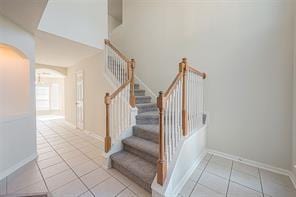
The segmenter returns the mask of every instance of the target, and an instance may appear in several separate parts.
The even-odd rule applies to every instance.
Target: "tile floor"
[[[102,154],[103,146],[101,142],[81,131],[74,129],[61,119],[59,120],[50,120],[38,119],[37,124],[37,144],[38,158],[17,171],[0,182],[0,196],[17,196],[27,194],[39,194],[47,192],[51,193],[53,197],[89,197],[93,196],[104,197],[111,197],[115,196],[124,197],[151,196],[150,194],[122,175],[114,169],[106,170],[102,168],[103,159]]]
[[[74,129],[62,120],[41,120],[39,119],[37,123],[37,138],[38,158],[0,182],[0,196],[10,194],[13,196],[20,194],[36,194],[49,192],[55,197],[111,197],[115,196],[122,197],[145,197],[151,195],[122,175],[117,171],[113,169],[106,170],[102,168],[103,159],[102,154],[103,147],[100,141],[78,130]],[[196,169],[193,174],[180,193],[178,197],[218,197],[222,196],[235,197],[296,197],[296,192],[291,181],[288,177],[242,164],[216,156],[208,154],[202,161]]]
[[[246,165],[242,163],[229,160],[221,157],[208,154],[206,156],[195,170],[189,181],[184,186],[178,197],[244,197],[296,197],[296,191],[289,177]]]

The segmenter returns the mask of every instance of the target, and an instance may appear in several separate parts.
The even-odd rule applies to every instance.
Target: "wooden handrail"
[[[130,60],[126,57],[114,46],[113,46],[109,40],[105,39],[105,44],[109,46],[115,53],[127,63],[127,73],[128,79],[118,88],[110,95],[110,93],[106,93],[105,97],[106,113],[106,127],[105,146],[105,150],[106,154],[111,148],[111,140],[112,140],[110,136],[110,109],[111,101],[121,92],[129,85],[130,85],[130,94],[129,103],[131,107],[135,107],[136,103],[136,99],[134,91],[135,77],[134,78],[135,66],[135,60],[133,59]]]
[[[113,93],[112,94],[110,97],[111,100],[115,98],[128,84],[129,86],[129,84],[131,80],[128,80],[124,83]]]
[[[188,69],[192,72],[200,76],[204,79],[206,79],[206,73],[200,72],[200,71],[196,69],[191,66],[188,66]]]
[[[182,78],[182,72],[179,72],[176,76],[172,83],[171,84],[166,92],[165,91],[164,98],[165,100],[170,96],[177,85],[179,80],[183,79]]]
[[[112,51],[113,49],[115,53],[116,52],[122,59],[128,63],[130,62],[129,58],[128,58],[124,55],[113,45],[111,43],[108,39],[106,39],[104,40],[106,45],[108,45],[111,49],[112,47]]]

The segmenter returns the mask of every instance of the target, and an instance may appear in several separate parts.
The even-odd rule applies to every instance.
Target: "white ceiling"
[[[4,16],[23,28],[24,29],[32,33],[35,33],[39,24],[40,19],[47,4],[47,0],[0,0],[0,14]]]
[[[60,37],[41,31],[37,31],[35,36],[36,44],[36,63],[41,64],[56,66],[63,67],[68,67],[72,66],[80,61],[85,58],[89,57],[103,51],[96,48],[90,47],[73,41]]]
[[[109,0],[108,3],[108,14],[112,16],[120,22],[122,22],[122,0]]]

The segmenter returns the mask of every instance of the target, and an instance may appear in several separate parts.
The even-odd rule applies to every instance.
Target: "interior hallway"
[[[151,196],[147,192],[133,183],[113,169],[105,171],[102,167],[103,158],[102,156],[103,144],[98,140],[79,130],[74,129],[62,119],[57,120],[37,120],[37,128],[38,132],[37,137],[38,159],[25,166],[0,182],[0,195],[11,194],[15,195],[20,194],[37,194],[49,192],[55,197],[71,196],[81,196],[85,197],[90,196],[131,196]]]

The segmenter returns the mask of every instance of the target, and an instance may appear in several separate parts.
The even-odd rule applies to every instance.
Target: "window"
[[[49,87],[47,86],[37,86],[36,89],[36,107],[37,111],[48,110],[50,110],[50,106],[49,93]]]

